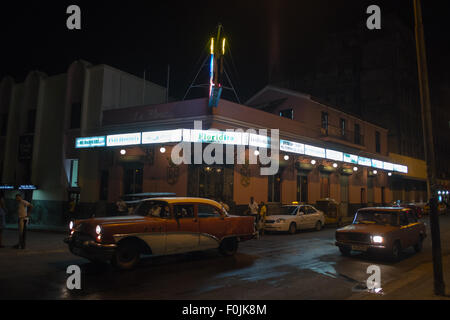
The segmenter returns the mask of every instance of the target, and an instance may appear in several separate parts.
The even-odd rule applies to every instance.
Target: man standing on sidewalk
[[[16,199],[18,207],[18,220],[19,240],[19,244],[14,247],[15,248],[25,249],[26,231],[26,226],[28,222],[29,216],[33,207],[33,205],[27,201],[23,199],[21,194],[17,194]],[[30,208],[30,212],[27,212],[27,208]]]

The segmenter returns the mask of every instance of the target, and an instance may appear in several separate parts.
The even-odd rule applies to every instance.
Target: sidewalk
[[[423,263],[412,270],[404,274],[399,278],[384,285],[382,289],[383,293],[381,294],[376,294],[368,292],[367,291],[355,294],[348,299],[355,300],[450,300],[450,254],[442,257],[444,280],[446,287],[446,296],[443,297],[434,295],[434,290],[433,267],[432,262]]]
[[[28,225],[27,226],[27,230],[32,231],[57,232],[55,233],[68,233],[68,226],[59,226],[39,225],[34,225],[30,224]],[[18,225],[16,224],[6,224],[6,229],[9,230],[16,230],[18,229]]]

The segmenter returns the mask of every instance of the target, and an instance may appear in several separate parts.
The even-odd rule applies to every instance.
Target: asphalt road
[[[223,257],[216,250],[164,257],[144,257],[136,269],[129,271],[117,271],[109,265],[99,266],[90,263],[85,259],[72,255],[62,241],[65,235],[56,233],[28,232],[28,247],[24,251],[11,248],[16,242],[17,231],[11,230],[4,231],[4,244],[8,247],[0,249],[0,299],[209,299],[251,300],[276,299],[347,299],[364,289],[364,285],[368,277],[367,266],[375,264],[381,268],[381,286],[392,281],[421,264],[431,260],[431,241],[429,236],[424,243],[424,250],[417,255],[412,248],[405,250],[403,258],[398,262],[394,263],[380,257],[372,257],[357,253],[350,257],[342,257],[334,243],[334,228],[327,228],[320,231],[303,231],[294,235],[282,234],[273,234],[265,235],[259,239],[241,243],[238,253],[233,257]],[[79,265],[82,271],[81,290],[69,290],[66,286],[67,275],[66,270],[69,265]],[[441,216],[441,234],[443,253],[450,254],[450,216]]]

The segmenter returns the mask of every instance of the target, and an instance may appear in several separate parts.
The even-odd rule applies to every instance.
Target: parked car
[[[399,258],[401,250],[413,246],[417,253],[422,250],[422,245],[426,235],[426,229],[424,224],[418,220],[412,209],[400,207],[373,207],[359,209],[356,214],[353,223],[336,231],[336,240],[335,244],[339,247],[340,251],[343,255],[350,255],[351,251],[374,252],[378,251],[387,254],[394,260]]]
[[[297,230],[304,229],[311,229],[315,228],[317,231],[321,230],[325,223],[325,217],[323,212],[318,210],[310,205],[286,205],[281,207],[281,214],[267,216],[266,218],[264,227],[266,231],[277,231],[288,232],[291,234],[295,234]]]
[[[141,254],[166,255],[217,248],[223,255],[233,255],[237,251],[239,242],[251,239],[256,236],[253,217],[230,216],[218,202],[208,199],[171,197],[173,198],[155,198],[142,200],[131,216],[96,218],[69,222],[70,236],[64,240],[73,254],[86,258],[94,262],[101,262],[110,261],[116,266],[122,269],[129,269],[135,266],[139,261]]]
[[[447,211],[447,205],[443,202],[439,202],[438,205],[438,211],[439,215],[445,214]],[[430,206],[428,202],[427,202],[424,207],[423,209],[423,213],[427,215],[431,214],[430,213]]]

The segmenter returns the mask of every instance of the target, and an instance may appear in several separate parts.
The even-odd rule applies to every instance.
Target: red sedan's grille
[[[336,237],[338,241],[347,241],[365,243],[370,243],[370,234],[362,233],[357,233],[354,232],[350,233],[337,233]]]

